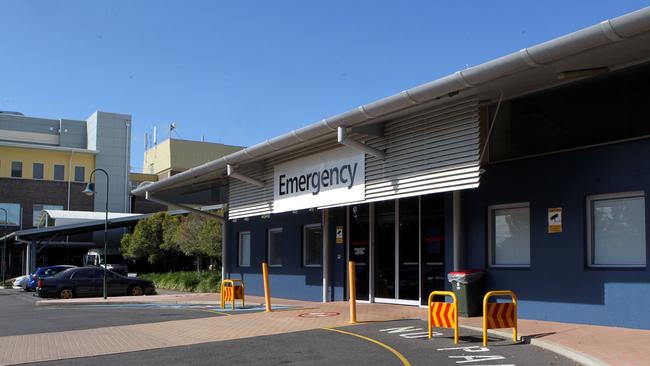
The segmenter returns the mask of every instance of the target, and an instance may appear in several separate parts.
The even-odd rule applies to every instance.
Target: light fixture
[[[88,182],[84,190],[81,192],[88,196],[93,196],[95,193],[95,184],[91,182]]]
[[[581,78],[591,77],[604,74],[611,72],[610,71],[609,67],[598,67],[594,68],[590,68],[570,70],[563,71],[557,73],[558,80],[570,80],[574,79]]]

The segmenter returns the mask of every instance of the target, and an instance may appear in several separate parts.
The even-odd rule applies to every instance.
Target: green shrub
[[[139,274],[138,277],[143,279],[152,280],[155,284],[156,288],[161,289],[192,292],[218,292],[221,279],[220,273],[216,272],[203,272],[187,271],[185,272],[155,273]]]

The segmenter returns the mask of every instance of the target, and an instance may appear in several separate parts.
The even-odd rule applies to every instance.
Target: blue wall
[[[466,263],[468,267],[487,268],[487,209],[489,205],[523,202],[530,202],[531,238],[531,267],[526,269],[487,269],[486,290],[507,289],[515,291],[520,300],[519,314],[521,318],[619,326],[650,329],[650,272],[647,268],[635,269],[587,268],[586,247],[586,196],[591,195],[641,190],[650,193],[650,140],[637,141],[489,165],[478,189],[464,192],[464,217],[467,230]],[[563,233],[547,234],[547,208],[563,207]],[[646,200],[646,228],[650,228],[650,206]],[[646,243],[646,257],[650,254]]]
[[[269,279],[272,297],[317,301],[322,301],[322,267],[304,267],[302,261],[302,249],[303,225],[322,223],[322,211],[314,211],[302,210],[297,214],[287,213],[272,215],[267,219],[256,217],[251,218],[247,221],[240,219],[236,222],[230,221],[228,228],[228,267],[231,278],[240,278],[244,280],[247,294],[264,296],[261,265],[267,258],[267,229],[282,227],[283,231],[283,267],[269,267]],[[250,267],[238,267],[238,239],[240,231],[251,231],[251,256]]]
[[[330,265],[328,297],[330,301],[338,301],[347,300],[346,293],[346,274],[347,270],[346,257],[346,243],[347,238],[345,236],[347,232],[346,207],[329,208],[329,222],[330,228],[329,232],[330,244]],[[344,226],[344,244],[336,244],[336,226]]]

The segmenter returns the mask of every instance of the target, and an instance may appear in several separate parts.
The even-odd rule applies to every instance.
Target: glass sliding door
[[[420,239],[419,216],[419,197],[413,197],[398,200],[399,231],[398,242],[398,277],[399,285],[397,298],[401,300],[419,300],[420,268]]]
[[[395,229],[395,200],[376,202],[374,208],[374,223],[375,229],[374,258],[374,294],[375,298],[395,300],[396,291],[395,285],[396,277],[396,252]]]
[[[355,262],[356,282],[356,291],[357,299],[362,300],[369,300],[370,262],[369,243],[369,204],[355,205],[349,208],[349,259]]]
[[[445,289],[445,199],[445,195],[429,195],[421,197],[421,238],[422,280],[422,290],[421,299],[425,304],[431,291]]]

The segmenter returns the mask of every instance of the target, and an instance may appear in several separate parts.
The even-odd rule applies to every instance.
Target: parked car
[[[41,278],[46,278],[54,275],[67,269],[76,268],[76,266],[70,265],[58,265],[56,266],[38,267],[30,276],[26,290],[27,291],[35,291],[37,286],[37,281]]]
[[[43,278],[38,280],[36,291],[38,296],[45,297],[65,299],[69,299],[75,297],[85,297],[102,296],[103,292],[103,284],[104,268],[80,267],[65,270],[51,277]],[[135,278],[125,277],[107,269],[107,288],[109,296],[119,296],[128,295],[135,296],[155,294],[156,292],[155,287],[152,281]]]
[[[12,288],[17,289],[22,289],[26,291],[29,280],[29,279],[31,275],[25,275],[15,278],[12,284]]]

